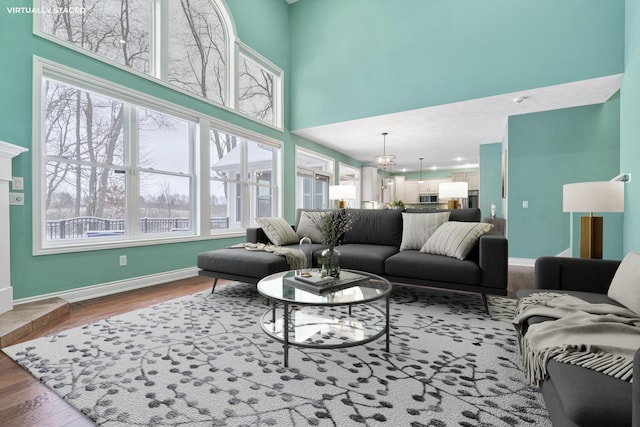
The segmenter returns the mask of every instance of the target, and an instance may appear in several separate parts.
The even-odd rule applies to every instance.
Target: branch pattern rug
[[[361,346],[333,350],[290,347],[288,368],[284,368],[282,344],[266,336],[258,322],[268,307],[252,285],[237,283],[220,287],[213,296],[206,291],[3,349],[6,354],[98,424],[110,426],[154,425],[215,426],[356,426],[360,425],[429,426],[551,426],[540,392],[526,384],[522,373],[515,332],[510,323],[515,302],[505,298],[490,298],[492,317],[484,313],[480,296],[400,287],[394,288],[391,300],[391,352],[384,352],[384,338]]]

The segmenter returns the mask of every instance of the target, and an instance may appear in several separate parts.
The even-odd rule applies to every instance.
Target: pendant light
[[[388,135],[387,131],[382,133],[383,139],[383,154],[375,157],[373,162],[379,167],[385,169],[394,166],[396,163],[396,155],[386,154],[386,136]]]
[[[421,157],[419,158],[420,162],[420,177],[419,184],[424,184],[423,175],[423,157]]]

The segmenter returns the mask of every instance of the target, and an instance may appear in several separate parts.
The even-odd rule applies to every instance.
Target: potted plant
[[[404,204],[401,200],[395,200],[390,203],[390,207],[393,209],[402,209],[406,206]]]
[[[335,248],[338,244],[344,233],[351,229],[355,218],[347,209],[340,209],[338,210],[317,216],[311,218],[312,223],[317,227],[322,236],[322,242],[329,246],[321,254],[319,262],[322,266],[321,274],[325,274],[334,277],[339,277],[340,271],[340,254]]]

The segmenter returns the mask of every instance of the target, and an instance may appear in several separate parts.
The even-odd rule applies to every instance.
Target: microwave
[[[422,203],[437,203],[438,201],[438,195],[434,194],[430,195],[431,194],[423,194],[419,195],[419,202]]]

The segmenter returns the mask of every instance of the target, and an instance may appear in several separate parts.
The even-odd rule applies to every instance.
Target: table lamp
[[[580,223],[580,258],[587,258],[602,259],[603,251],[603,216],[593,216],[593,212],[624,212],[624,182],[618,181],[598,181],[567,184],[563,185],[563,212],[589,212],[589,216],[582,216]]]
[[[338,200],[338,208],[343,209],[347,207],[346,199],[356,199],[356,190],[355,185],[330,185],[329,188],[329,200]]]
[[[447,209],[458,209],[458,199],[464,198],[468,197],[468,182],[447,182],[445,183],[439,183],[439,194],[438,196],[440,200],[448,199]]]

